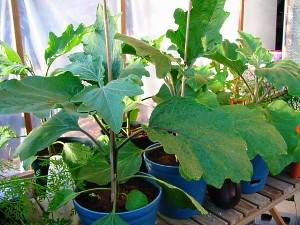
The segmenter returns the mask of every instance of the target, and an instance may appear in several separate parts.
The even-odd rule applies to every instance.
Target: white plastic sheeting
[[[21,23],[22,36],[25,53],[31,58],[34,68],[41,75],[45,73],[46,67],[44,60],[44,50],[47,46],[48,33],[52,31],[58,35],[64,31],[65,27],[69,24],[76,26],[80,23],[90,24],[94,23],[97,4],[102,1],[94,0],[18,0]],[[168,28],[177,28],[174,23],[173,14],[174,10],[179,7],[187,9],[188,4],[188,0],[127,0],[127,26],[128,34],[138,37],[146,37],[155,38],[165,33]],[[0,0],[0,39],[6,42],[14,47],[13,29],[10,6],[10,0]],[[236,39],[237,35],[239,14],[239,5],[237,0],[227,0],[226,6],[226,10],[231,13],[222,30],[224,37],[232,41]],[[20,134],[24,134],[22,117],[19,115],[13,116],[0,117],[0,125],[9,124]],[[150,96],[156,93],[162,81],[155,79],[153,73],[151,78],[147,78],[147,83],[144,96]],[[108,0],[111,11],[115,14],[120,14],[119,0]],[[59,66],[67,62],[67,58],[61,58],[52,68]],[[142,120],[146,120],[151,109],[145,108]],[[148,68],[153,72],[153,68]],[[16,142],[13,147],[17,144]]]

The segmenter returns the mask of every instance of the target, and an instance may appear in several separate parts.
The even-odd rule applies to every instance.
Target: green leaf
[[[48,208],[48,212],[52,212],[60,208],[65,205],[70,201],[77,197],[80,194],[68,189],[62,189],[55,193],[55,194],[53,198],[50,202]]]
[[[91,26],[92,31],[87,34],[84,38],[82,44],[83,42],[83,49],[85,54],[92,56],[92,60],[95,61],[102,60],[102,66],[104,69],[105,78],[107,78],[107,73],[106,50],[105,37],[103,16],[103,8],[100,6],[98,6],[96,15],[96,19],[95,23]],[[111,52],[112,60],[112,74],[114,79],[117,79],[119,77],[122,64],[120,56],[120,44],[113,39],[115,35],[117,30],[117,25],[113,16],[108,12],[109,22],[109,40]],[[105,83],[108,81],[106,80],[103,82]]]
[[[246,144],[242,138],[235,132],[233,119],[221,109],[212,109],[198,103],[194,99],[186,98],[173,97],[172,99],[159,105],[153,112],[150,119],[149,126],[146,130],[151,140],[160,142],[163,146],[165,151],[170,154],[175,154],[180,164],[181,175],[187,179],[199,180],[202,176],[206,182],[217,187],[221,187],[225,179],[230,179],[235,182],[242,180],[249,180],[252,172],[251,164],[246,152]]]
[[[131,46],[135,49],[137,55],[141,57],[149,57],[150,61],[155,65],[156,69],[156,74],[158,78],[164,78],[171,69],[171,62],[169,58],[164,54],[159,51],[158,49],[143,41],[135,39],[136,38],[131,37],[121,34],[117,34],[115,37],[116,39],[121,41]]]
[[[142,177],[146,179],[152,180],[159,184],[163,189],[164,190],[164,194],[167,200],[178,206],[182,208],[188,208],[197,210],[201,213],[203,214],[207,214],[207,211],[203,208],[199,202],[187,193],[185,192],[181,189],[175,186],[157,178],[152,176],[145,176],[137,175],[137,177]]]
[[[107,215],[98,220],[91,224],[92,225],[128,225],[125,221],[120,218],[116,213],[111,213]]]
[[[244,62],[243,60],[238,57],[238,47],[235,43],[231,43],[227,40],[226,39],[223,43],[217,46],[211,51],[205,54],[205,58],[206,57],[215,61],[221,64],[230,68],[235,74],[239,75],[243,74],[247,67]]]
[[[69,131],[80,131],[80,127],[78,125],[78,116],[71,115],[66,112],[62,110],[45,123],[40,126],[41,127],[36,128],[27,136],[22,144],[18,146],[15,152],[14,156],[19,156],[22,161],[28,158],[34,156],[38,152],[46,148],[54,142],[63,134]]]
[[[220,34],[220,30],[229,13],[225,12],[224,9],[225,0],[192,0],[192,7],[190,21],[188,48],[187,63],[192,64],[197,58],[213,48],[217,44],[222,42],[222,35]],[[176,31],[170,30],[167,32],[167,36],[177,47],[180,54],[182,58],[184,58],[185,40],[187,17],[187,13],[181,9],[177,9],[174,14],[175,23],[178,25],[178,29]]]
[[[22,64],[22,61],[20,57],[17,52],[16,52],[8,45],[4,42],[2,41],[0,41],[0,47],[2,48],[0,52],[3,53],[1,52],[5,53],[7,59],[11,62],[19,64]]]
[[[259,77],[263,77],[267,79],[269,83],[270,83],[275,87],[278,89],[281,89],[285,87],[288,87],[288,91],[290,95],[300,97],[300,69],[298,65],[294,62],[290,60],[280,60],[282,61],[278,61],[268,64],[266,67],[257,69],[255,70],[255,74]]]
[[[9,127],[7,126],[4,126],[0,127],[0,148],[1,148],[6,144],[7,144],[9,140],[16,137],[16,136],[15,132]]]
[[[138,190],[133,190],[128,193],[126,202],[125,207],[127,211],[133,211],[133,210],[141,208],[147,205],[148,203],[148,199],[146,195],[142,192]]]
[[[287,154],[287,146],[284,139],[278,131],[273,125],[268,122],[263,112],[259,109],[255,108],[251,109],[245,106],[239,105],[235,105],[233,106],[225,106],[224,109],[234,118],[235,124],[235,128],[246,142],[248,151],[247,152],[250,158],[253,159],[256,155],[260,155],[269,165],[273,163],[273,161],[268,161],[269,158],[276,156]]]
[[[48,43],[48,47],[45,51],[45,60],[47,64],[47,65],[51,65],[56,58],[70,51],[76,46],[80,44],[83,37],[86,33],[88,30],[84,27],[83,23],[79,25],[75,31],[74,28],[72,24],[70,24],[62,34],[59,38],[52,32],[49,33]]]
[[[280,173],[286,166],[292,162],[296,162],[300,161],[300,136],[296,132],[296,126],[300,124],[300,112],[293,109],[285,102],[281,100],[277,100],[269,105],[267,108],[267,117],[272,124],[276,127],[283,137],[288,147],[288,155],[274,156],[269,158],[267,162],[270,161],[268,165],[273,175]]]
[[[217,95],[214,93],[210,91],[205,91],[207,92],[201,92],[197,95],[196,100],[199,103],[207,106],[212,108],[216,108],[220,106],[219,101],[218,103]]]
[[[39,157],[35,156],[32,156],[26,159],[22,162],[22,167],[23,165],[24,170],[29,170],[32,165],[32,163]]]
[[[121,130],[123,118],[124,104],[122,100],[125,96],[129,96],[129,97],[142,94],[143,92],[139,86],[130,80],[125,78],[120,79],[109,82],[105,87],[87,86],[82,92],[75,96],[72,100],[74,102],[83,103],[85,108],[88,107],[92,111],[97,111],[100,115],[116,134]],[[79,107],[79,111],[81,110]]]
[[[121,71],[120,78],[124,78],[129,76],[130,75],[135,75],[141,79],[142,79],[143,76],[149,77],[150,75],[150,73],[145,69],[145,65],[137,63],[133,63],[133,64],[128,65],[125,69]]]
[[[109,149],[108,144],[106,139],[102,140],[101,145],[106,151],[100,153],[86,146],[79,147],[75,144],[66,144],[64,150],[63,157],[65,162],[71,171],[73,178],[77,181],[87,181],[101,185],[106,185],[111,182],[110,178],[110,174],[111,168],[109,157]],[[118,156],[118,179],[122,180],[137,173],[141,165],[142,160],[141,155],[141,150],[131,143],[127,143],[120,152]]]
[[[153,98],[152,96],[153,101],[157,103],[158,104],[160,104],[170,99],[173,96],[170,93],[170,92],[166,84],[163,84],[159,90],[159,91]]]
[[[93,58],[93,56],[85,54],[86,53],[75,53],[71,55],[70,54],[69,59],[72,63],[68,65],[64,68],[64,70],[72,72],[74,75],[78,75],[79,76],[81,80],[94,81],[98,82],[103,83],[103,79],[105,75],[105,73],[104,68],[102,63],[103,59],[99,57],[97,58]]]
[[[240,35],[240,39],[238,39],[240,46],[238,50],[240,56],[246,61],[250,64],[256,66],[254,67],[259,68],[261,65],[270,63],[272,61],[273,55],[265,48],[264,48],[262,43],[260,39],[255,37],[252,35],[244,32],[240,32],[239,35]]]
[[[27,77],[21,80],[16,80],[14,79],[6,81],[0,83],[0,95],[2,99],[0,102],[0,114],[12,114],[14,113],[43,111],[56,108],[60,108],[66,106],[70,104],[70,100],[73,96],[81,91],[83,87],[79,79],[68,72],[66,72],[58,76],[52,77],[43,77],[37,76],[31,77]]]

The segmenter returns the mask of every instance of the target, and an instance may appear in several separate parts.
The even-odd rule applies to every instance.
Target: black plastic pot
[[[230,180],[226,179],[228,180],[225,180],[223,185],[220,190],[212,186],[208,186],[208,192],[211,200],[214,204],[223,209],[228,209],[232,208],[237,205],[240,201],[241,197],[241,185],[239,184],[234,183]]]

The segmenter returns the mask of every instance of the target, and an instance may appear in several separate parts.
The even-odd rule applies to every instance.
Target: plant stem
[[[192,2],[193,1],[189,0],[189,6],[187,14],[186,28],[185,41],[184,57],[184,61],[185,65],[187,65],[188,57],[188,52],[189,40],[190,28],[191,12],[192,6]],[[185,95],[185,87],[186,79],[185,74],[183,74],[181,82],[181,96],[184,97]]]
[[[78,194],[80,194],[93,191],[104,190],[110,190],[110,188],[91,188],[93,189],[89,189],[78,192]]]
[[[105,127],[103,124],[96,115],[93,115],[93,119],[94,118],[96,122],[104,133],[105,135],[109,136],[109,132]]]
[[[158,143],[156,144],[151,145],[155,147],[148,148],[142,151],[142,153],[143,153],[151,151],[157,150],[163,147],[162,146],[162,145]]]
[[[246,80],[243,76],[244,75],[239,75],[245,84],[249,91],[253,99],[255,99],[255,95],[253,91],[250,86]]]
[[[117,148],[117,150],[119,150],[129,141],[134,137],[141,133],[142,131],[143,133],[143,129],[139,129],[139,130],[135,132],[125,139]]]
[[[273,88],[273,86],[269,86],[263,95],[258,99],[257,103],[261,103],[267,96]]]
[[[113,212],[116,212],[117,208],[118,189],[117,174],[117,166],[118,152],[116,146],[116,140],[115,133],[114,133],[111,128],[109,132],[110,133],[109,138],[110,159],[111,167],[111,202],[113,206]],[[112,66],[111,53],[109,35],[109,22],[107,10],[107,1],[103,0],[104,28],[105,40],[106,48],[106,52],[107,74],[107,79],[109,83],[113,78],[112,75]]]
[[[102,150],[102,147],[101,146],[93,136],[86,131],[80,128],[80,130],[79,131],[86,135],[88,137]]]

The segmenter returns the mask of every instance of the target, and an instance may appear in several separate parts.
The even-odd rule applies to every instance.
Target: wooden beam
[[[22,40],[22,36],[20,22],[20,17],[18,8],[18,4],[17,0],[11,0],[11,7],[13,19],[14,28],[15,40],[17,53],[18,53],[23,63],[24,65],[25,63],[25,57],[23,45]],[[32,124],[31,115],[28,113],[24,113],[24,121],[27,134],[29,134],[32,130]]]
[[[239,32],[244,30],[244,18],[245,4],[245,0],[240,0],[240,5],[239,20]]]
[[[274,219],[277,225],[286,225],[286,224],[283,220],[281,216],[279,214],[276,208],[275,207],[271,209],[269,210],[271,211],[269,211]]]
[[[127,34],[127,24],[126,9],[126,0],[120,0],[121,10],[121,33],[123,34]]]

